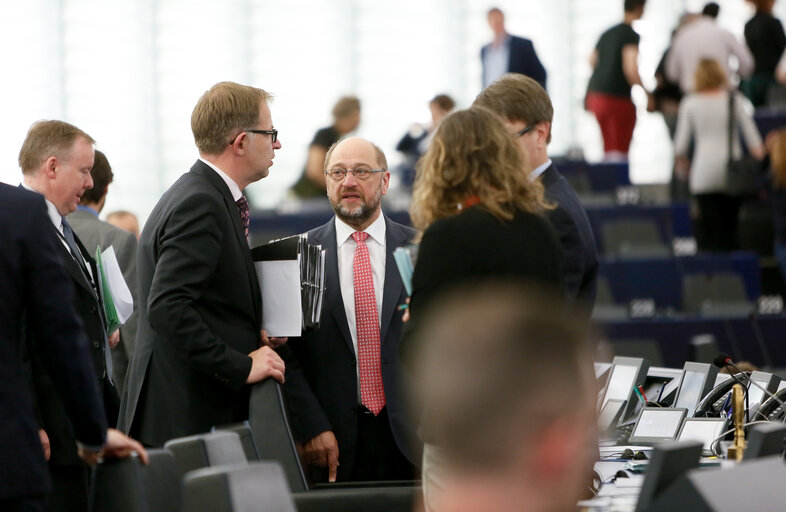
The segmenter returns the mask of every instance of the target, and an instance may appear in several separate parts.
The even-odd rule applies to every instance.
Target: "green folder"
[[[97,281],[100,283],[101,297],[107,325],[107,335],[120,328],[120,324],[115,304],[109,285],[106,279],[103,263],[101,247],[97,246],[95,258],[99,276]]]

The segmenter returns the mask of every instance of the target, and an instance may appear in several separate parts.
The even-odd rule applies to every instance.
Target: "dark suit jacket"
[[[412,356],[415,333],[424,313],[443,294],[451,292],[455,287],[465,286],[488,279],[529,281],[561,290],[563,281],[563,255],[556,234],[548,221],[539,215],[519,211],[511,222],[502,222],[478,206],[465,209],[457,215],[437,220],[426,229],[421,241],[413,277],[413,291],[410,303],[411,318],[402,345],[403,356],[409,360]]]
[[[41,495],[50,489],[49,475],[37,431],[40,425],[34,417],[33,393],[23,371],[22,354],[26,353],[23,341],[23,322],[27,332],[40,340],[46,340],[46,346],[36,356],[45,366],[63,400],[77,438],[90,447],[103,445],[106,429],[106,421],[87,352],[87,341],[73,303],[74,289],[63,267],[58,248],[60,242],[51,236],[52,227],[42,196],[0,183],[0,276],[0,295],[3,299],[0,309],[0,434],[0,500],[23,496]]]
[[[508,72],[523,74],[534,79],[545,89],[547,76],[546,71],[539,59],[535,51],[534,46],[531,40],[510,35],[510,46]],[[485,77],[485,55],[490,45],[485,45],[481,50],[481,58],[483,65],[483,72]]]
[[[137,239],[133,234],[101,220],[88,211],[77,210],[68,216],[67,220],[80,239],[91,254],[95,254],[96,247],[100,246],[103,251],[112,245],[124,278],[130,290],[136,311],[137,305],[137,286],[136,263]],[[112,371],[112,377],[118,391],[122,393],[124,381],[128,365],[133,349],[137,326],[137,315],[135,311],[125,324],[120,329],[120,342],[111,352],[113,366]]]
[[[138,249],[139,320],[135,350],[130,364],[120,414],[120,427],[150,446],[160,446],[169,439],[208,431],[213,426],[248,419],[248,388],[246,382],[252,363],[247,354],[260,347],[261,295],[255,270],[238,209],[226,184],[217,173],[200,160],[161,197],[145,225]]]
[[[110,426],[114,427],[116,423],[119,398],[107,372],[105,351],[108,347],[106,341],[106,327],[103,308],[99,293],[87,279],[69,251],[61,241],[58,232],[50,220],[44,233],[54,241],[64,267],[71,280],[74,307],[86,334],[95,380],[101,392],[107,421]],[[78,457],[73,430],[56,384],[51,377],[47,368],[39,356],[46,350],[50,340],[38,338],[35,332],[28,331],[28,345],[31,351],[32,371],[38,410],[42,428],[47,432],[51,447],[51,456],[49,463],[55,465],[81,465],[82,461]],[[77,236],[75,240],[93,275],[98,276],[97,268],[94,260]],[[28,322],[32,323],[37,312],[27,310]]]
[[[540,177],[545,190],[546,199],[556,204],[556,208],[547,212],[548,218],[558,235],[564,256],[565,292],[571,302],[578,301],[590,314],[595,301],[598,263],[595,239],[587,215],[575,191],[565,178],[559,172],[552,164]]]
[[[280,354],[287,360],[286,380],[284,390],[295,436],[299,442],[304,442],[327,430],[332,430],[336,436],[339,449],[338,480],[347,480],[352,471],[357,437],[357,424],[358,392],[355,353],[346,317],[339,281],[335,222],[332,218],[327,224],[308,232],[308,243],[322,245],[326,250],[325,298],[319,329],[303,333],[301,338],[290,339],[286,346],[294,356],[294,360],[285,353]],[[406,301],[406,293],[393,257],[395,248],[408,244],[415,234],[414,229],[395,223],[386,217],[386,260],[382,310],[380,322],[382,349],[382,375],[389,421],[399,449],[414,463],[420,463],[410,444],[414,437],[409,433],[412,429],[404,411],[402,381],[405,377],[399,364],[398,346],[402,327],[402,313],[395,308]]]

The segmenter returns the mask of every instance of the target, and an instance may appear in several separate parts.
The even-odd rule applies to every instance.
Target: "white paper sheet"
[[[102,252],[102,261],[104,273],[113,299],[120,324],[124,324],[133,313],[133,299],[130,292],[119,265],[113,247],[111,246]]]
[[[297,259],[281,261],[260,261],[255,264],[261,287],[263,310],[263,327],[267,332],[268,336],[279,337],[300,336],[302,332],[302,310],[301,297],[300,270]]]

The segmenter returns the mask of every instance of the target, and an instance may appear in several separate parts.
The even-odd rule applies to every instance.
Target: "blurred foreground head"
[[[505,283],[484,283],[452,294],[427,312],[417,333],[419,350],[414,365],[418,385],[413,396],[421,416],[421,434],[427,443],[433,444],[446,474],[439,509],[446,511],[469,510],[483,501],[487,510],[573,510],[583,491],[597,451],[595,403],[597,395],[594,376],[592,351],[587,324],[567,314],[560,298],[540,289]]]

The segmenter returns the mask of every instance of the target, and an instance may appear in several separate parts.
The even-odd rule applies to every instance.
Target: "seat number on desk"
[[[673,254],[678,257],[695,256],[697,252],[697,243],[695,237],[675,237],[672,242]]]
[[[767,295],[765,296],[761,296],[758,301],[758,312],[762,315],[775,315],[783,313],[783,298],[779,295]]]
[[[629,304],[629,316],[632,318],[653,318],[656,314],[656,304],[654,299],[650,298],[637,298],[631,300]]]

